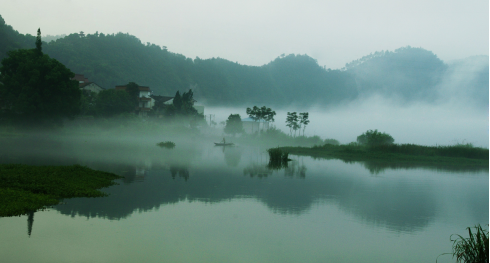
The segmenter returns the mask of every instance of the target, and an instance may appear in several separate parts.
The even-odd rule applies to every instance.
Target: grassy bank
[[[114,174],[93,170],[89,168],[77,165],[69,166],[33,166],[17,164],[2,164],[0,167],[0,201],[0,217],[21,215],[31,211],[42,209],[48,206],[58,204],[60,199],[76,197],[97,197],[105,196],[107,195],[99,190],[100,188],[107,187],[116,184],[113,180],[121,177]]]
[[[488,169],[489,163],[489,153],[488,149],[481,148],[468,145],[440,146],[422,146],[410,144],[399,145],[395,144],[390,145],[370,147],[353,144],[349,145],[335,145],[327,144],[323,146],[305,147],[281,147],[281,149],[295,155],[304,155],[332,159],[340,159],[347,162],[354,161],[362,161],[384,165],[405,167],[406,166],[428,166],[445,167],[475,169]]]

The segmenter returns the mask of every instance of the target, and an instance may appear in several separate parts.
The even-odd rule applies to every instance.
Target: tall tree
[[[230,114],[227,120],[226,121],[226,125],[224,129],[224,132],[228,134],[233,134],[234,137],[236,134],[243,133],[244,131],[242,122],[241,118],[239,114]]]
[[[253,106],[253,108],[247,108],[246,111],[247,115],[255,122],[259,121],[261,119],[261,115],[260,108],[256,107],[258,106]],[[253,134],[253,129],[254,125],[252,125],[252,132]]]
[[[177,111],[181,111],[180,110],[182,106],[182,99],[180,94],[178,90],[175,95],[173,100],[173,104]]]
[[[277,113],[270,108],[265,107],[267,106],[263,106],[260,108],[256,106],[253,106],[253,108],[248,108],[247,107],[246,112],[249,116],[251,118],[256,122],[259,121],[274,122],[274,117]]]
[[[300,127],[298,123],[298,116],[296,112],[288,112],[287,115],[286,122],[286,126],[290,128],[290,134],[292,137],[292,131],[293,129],[296,135],[296,130]]]
[[[308,112],[303,112],[305,113],[300,113],[299,116],[300,125],[304,126],[303,127],[303,137],[304,135],[305,129],[307,125],[308,125],[310,121],[308,120],[309,114]]]
[[[36,45],[36,49],[35,49],[37,54],[40,55],[42,55],[42,47],[41,32],[40,28],[38,28],[36,40],[35,45]]]
[[[63,118],[71,118],[78,114],[80,109],[80,100],[81,94],[76,81],[71,80],[75,74],[59,62],[42,53],[40,30],[38,30],[38,35],[35,49],[21,49],[9,51],[8,56],[2,60],[0,70],[0,108],[2,112],[3,119],[12,122],[22,122],[30,124],[61,124]]]

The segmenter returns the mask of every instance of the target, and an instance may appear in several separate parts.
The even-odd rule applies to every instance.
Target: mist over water
[[[331,138],[336,139],[343,144],[356,141],[357,136],[370,129],[377,129],[392,135],[396,143],[407,143],[432,146],[437,145],[452,145],[458,143],[471,143],[475,146],[488,147],[489,143],[489,118],[488,109],[463,101],[446,100],[442,99],[436,103],[420,102],[408,104],[400,104],[396,99],[389,99],[377,95],[367,98],[363,98],[336,107],[322,106],[313,106],[309,108],[302,108],[294,106],[279,108],[273,108],[277,113],[273,125],[289,134],[289,129],[285,123],[287,112],[309,112],[310,122],[305,131],[306,136],[319,135],[322,139]],[[240,108],[206,107],[205,115],[214,114],[214,120],[218,123],[225,121],[230,114],[240,114],[241,118],[247,118],[246,108]],[[253,102],[250,107],[254,106]]]

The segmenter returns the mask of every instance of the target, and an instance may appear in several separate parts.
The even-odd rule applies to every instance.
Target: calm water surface
[[[1,152],[2,162],[17,162],[35,164],[80,164],[122,175],[119,185],[104,189],[111,196],[103,198],[85,198],[65,199],[63,203],[45,211],[38,211],[28,216],[0,218],[0,262],[434,262],[439,254],[451,251],[450,235],[454,233],[465,234],[465,228],[477,224],[487,225],[489,220],[489,171],[450,171],[418,168],[402,169],[387,169],[361,163],[347,163],[337,160],[324,160],[294,156],[288,167],[280,170],[269,170],[266,166],[268,159],[263,149],[244,146],[225,148],[190,142],[179,142],[174,150],[162,149],[144,141],[125,144],[81,140],[77,144],[49,143],[6,148]],[[450,256],[441,256],[438,262],[454,262]]]

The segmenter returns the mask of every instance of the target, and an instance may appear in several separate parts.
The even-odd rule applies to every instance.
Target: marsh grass
[[[163,142],[157,143],[157,146],[164,148],[173,149],[175,147],[175,143],[170,141],[165,141],[167,142]]]
[[[476,147],[469,145],[437,146],[421,146],[412,144],[375,146],[376,147],[363,146],[356,143],[352,143],[344,145],[339,145],[325,144],[320,146],[306,147],[280,147],[280,149],[295,155],[306,155],[316,158],[339,159],[345,162],[363,162],[367,164],[371,163],[373,167],[382,167],[381,169],[392,167],[423,167],[447,170],[452,171],[475,171],[488,170],[489,161],[488,156],[488,149]]]
[[[269,162],[268,167],[271,169],[280,169],[284,167],[287,167],[288,162],[290,159],[288,158],[289,154],[287,151],[284,151],[279,148],[271,148],[267,150],[267,151],[269,155]]]
[[[382,145],[370,147],[369,150],[374,151],[378,151],[390,153],[395,153],[412,155],[429,156],[452,157],[456,157],[474,159],[489,159],[489,151],[490,150],[478,147],[475,147],[471,144],[458,144],[450,146],[423,146],[411,144],[402,144],[400,145],[394,144],[390,145]]]
[[[466,228],[468,229],[469,237],[465,238],[460,235],[456,234],[451,235],[450,239],[453,244],[453,253],[445,253],[440,255],[452,254],[456,261],[462,263],[489,263],[489,248],[488,229],[486,232],[479,224],[474,227],[477,232],[472,232],[470,227]],[[452,236],[456,236],[455,240]]]
[[[34,166],[18,164],[1,164],[0,169],[0,217],[21,215],[26,213],[44,208],[58,203],[60,199],[76,197],[100,197],[108,195],[98,189],[110,186],[116,184],[113,180],[117,179],[122,177],[110,173],[93,170],[89,168],[78,165],[66,166]]]

